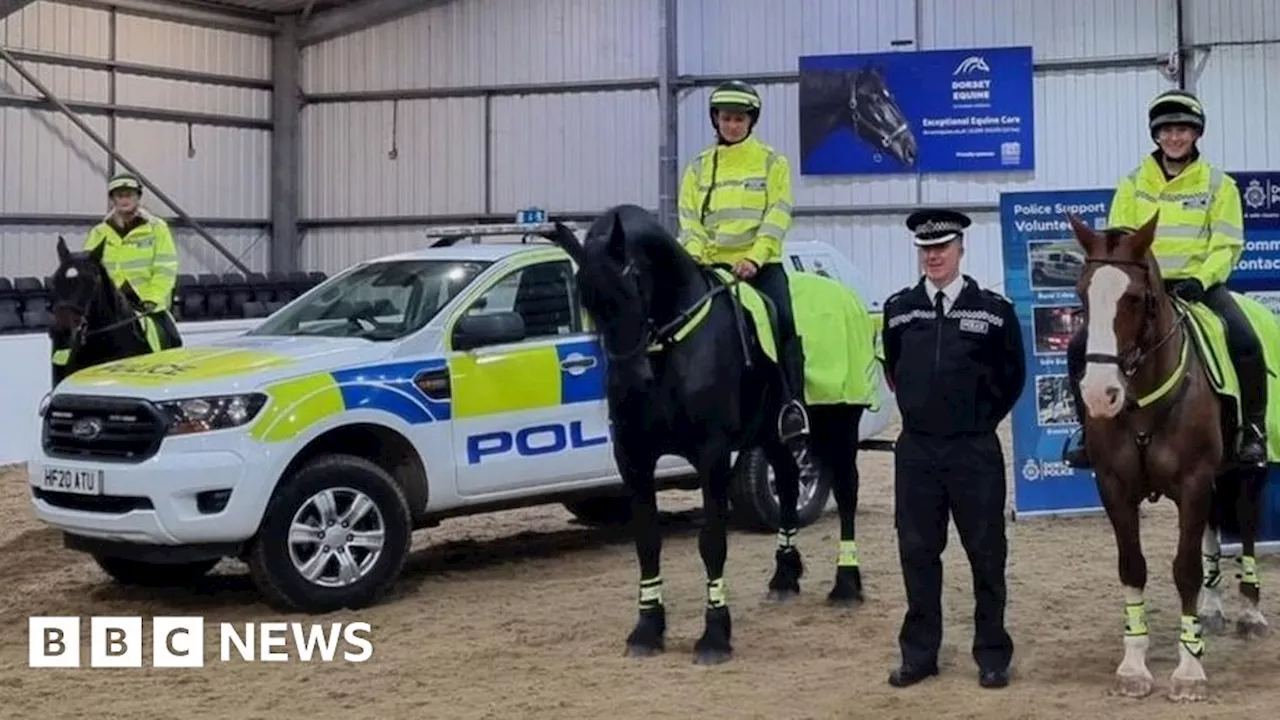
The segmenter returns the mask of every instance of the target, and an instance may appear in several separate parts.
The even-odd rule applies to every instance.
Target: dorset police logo
[[[1040,478],[1040,467],[1038,462],[1034,459],[1028,459],[1023,467],[1023,474],[1026,480],[1033,482]]]
[[[1264,206],[1267,201],[1267,195],[1266,190],[1258,179],[1253,179],[1247,186],[1243,194],[1244,202],[1252,209],[1258,209]]]

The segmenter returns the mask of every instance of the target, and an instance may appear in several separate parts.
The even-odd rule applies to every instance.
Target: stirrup
[[[778,437],[785,443],[797,437],[807,436],[811,430],[807,412],[803,404],[795,400],[791,400],[780,408],[777,423]],[[788,433],[783,427],[788,424],[788,418],[797,418],[799,427],[793,428]]]

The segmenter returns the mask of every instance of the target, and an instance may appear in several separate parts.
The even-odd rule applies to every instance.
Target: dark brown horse
[[[1086,253],[1086,265],[1076,287],[1087,318],[1085,366],[1080,385],[1088,453],[1093,462],[1100,496],[1115,534],[1125,605],[1124,656],[1116,672],[1116,692],[1140,698],[1152,692],[1154,681],[1145,661],[1149,643],[1144,594],[1148,574],[1139,536],[1139,506],[1143,499],[1171,498],[1178,508],[1179,530],[1173,575],[1181,602],[1179,662],[1171,677],[1170,700],[1206,700],[1207,679],[1201,662],[1205,648],[1198,604],[1202,582],[1201,547],[1205,547],[1204,585],[1216,590],[1217,522],[1210,522],[1219,509],[1235,508],[1240,517],[1244,559],[1251,562],[1259,508],[1258,497],[1264,472],[1232,469],[1231,447],[1225,440],[1234,436],[1234,415],[1215,393],[1195,344],[1185,309],[1167,294],[1151,247],[1159,213],[1140,228],[1095,231],[1073,215],[1068,215],[1076,237]],[[1247,562],[1240,588],[1250,605],[1238,623],[1248,635],[1261,635],[1267,625],[1257,606],[1256,567]],[[1243,477],[1247,490],[1225,479]]]

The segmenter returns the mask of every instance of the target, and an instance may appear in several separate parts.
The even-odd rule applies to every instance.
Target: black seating
[[[200,289],[205,296],[206,310],[206,319],[213,320],[227,319],[229,315],[229,305],[230,299],[229,294],[219,275],[209,273],[199,274]]]
[[[28,331],[35,330],[46,330],[52,322],[52,314],[48,312],[45,308],[40,307],[32,310],[25,310],[23,313],[23,324]]]
[[[244,302],[241,309],[243,318],[259,318],[266,317],[268,313],[267,309],[264,303],[254,300],[249,300]]]
[[[27,331],[19,313],[16,309],[0,307],[0,333],[19,333]]]

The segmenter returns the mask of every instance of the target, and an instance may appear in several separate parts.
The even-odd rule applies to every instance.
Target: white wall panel
[[[327,228],[308,230],[305,235],[301,258],[301,265],[308,270],[319,270],[331,275],[341,271],[361,261],[422,248],[428,243],[423,227],[400,227],[354,228]]]
[[[48,226],[43,227],[0,225],[0,275],[11,278],[24,276],[45,277],[57,268],[56,244],[59,236],[64,237],[72,248],[80,248],[91,227],[87,225]],[[219,273],[236,271],[229,261],[190,229],[174,227],[173,232],[179,255],[180,273],[214,272]],[[265,230],[216,228],[209,232],[253,270],[264,271],[268,265],[269,247]]]
[[[678,24],[681,74],[746,74],[797,70],[798,55],[891,51],[891,41],[912,38],[914,31],[914,9],[912,0],[688,0],[679,3]]]
[[[301,215],[307,218],[365,217],[372,216],[483,213],[485,173],[484,150],[483,99],[476,98],[451,99],[349,104],[322,104],[305,107],[302,114]],[[396,158],[388,156],[394,143]]]
[[[121,119],[117,125],[117,146],[120,152],[160,187],[190,215],[200,217],[267,219],[269,215],[270,132],[251,129],[185,125],[167,122]],[[145,203],[162,214],[168,214],[159,200],[152,195]]]
[[[117,20],[117,55],[119,60],[249,78],[265,79],[270,77],[271,40],[267,37],[187,25],[166,21],[121,14]]]
[[[922,26],[921,48],[926,49],[1020,45],[1032,45],[1036,60],[1121,56],[1170,52],[1175,46],[1176,18],[1174,0],[969,0],[921,0]]]
[[[1208,118],[1205,135],[1200,142],[1202,149],[1218,165],[1229,170],[1280,170],[1280,44],[1216,47],[1208,55],[1200,75],[1196,80],[1195,89],[1205,105]]]
[[[440,4],[401,20],[377,26],[308,47],[303,52],[303,84],[305,92],[321,92],[553,82],[650,77],[657,75],[658,0],[461,0]]]
[[[829,243],[843,253],[864,272],[870,284],[870,297],[862,298],[876,309],[892,293],[919,280],[917,252],[904,225],[905,216],[864,216],[860,217],[804,217],[796,220],[789,237],[796,240],[815,240]],[[985,286],[1001,292],[1003,271],[1001,263],[999,222],[997,213],[972,213],[973,222],[966,235],[966,250],[962,269]]]
[[[270,119],[271,109],[271,91],[189,82],[133,75],[120,75],[117,80],[117,104],[124,105],[262,119]]]
[[[0,195],[0,214],[78,214],[106,212],[104,181],[107,155],[64,116],[57,112],[0,106],[0,185],[5,189]],[[85,117],[86,122],[100,134],[106,134],[107,119],[100,117]]]
[[[104,10],[66,5],[42,0],[26,6],[19,11],[0,20],[0,34],[4,45],[17,48],[105,59],[109,56],[109,13]]]
[[[658,190],[658,153],[659,129],[656,91],[629,91],[623,92],[495,98],[493,102],[493,166],[491,172],[494,212],[507,212],[531,205],[560,210],[598,210],[620,203],[632,203],[655,208]]]
[[[1273,40],[1280,40],[1280,4],[1273,0],[1182,0],[1185,4],[1184,19],[1185,32],[1191,43],[1251,42]]]

